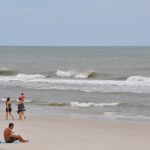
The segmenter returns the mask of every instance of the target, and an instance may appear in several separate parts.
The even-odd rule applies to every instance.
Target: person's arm
[[[6,108],[8,108],[8,102],[6,102]]]
[[[12,129],[10,129],[10,136],[14,135],[14,133]]]
[[[10,129],[9,138],[11,138],[15,137],[15,136],[14,132]]]
[[[22,103],[21,102],[19,99],[18,104],[18,105]]]

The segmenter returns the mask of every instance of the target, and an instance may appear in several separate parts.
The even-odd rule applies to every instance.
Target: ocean
[[[80,47],[70,46],[63,47],[59,46],[58,47],[14,46],[0,46],[0,112],[5,111],[5,106],[4,102],[7,97],[11,98],[13,102],[13,109],[16,113],[16,104],[14,104],[22,91],[26,96],[26,108],[28,112],[35,112],[41,114],[46,114],[50,116],[62,116],[82,118],[101,119],[112,119],[135,120],[143,120],[150,121],[150,47],[97,47],[88,47],[84,46]]]

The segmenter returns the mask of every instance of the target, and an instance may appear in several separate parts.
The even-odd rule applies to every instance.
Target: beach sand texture
[[[79,149],[88,150],[150,150],[150,122],[138,122],[107,120],[96,120],[84,119],[82,120],[78,119],[64,118],[52,117],[44,116],[44,117],[30,114],[26,120],[15,120],[13,121],[15,125],[14,132],[21,135],[26,139],[28,139],[31,141],[28,143],[22,143],[4,144],[0,144],[0,150],[28,150],[26,149],[35,150],[75,150]],[[8,124],[11,120],[7,121],[1,118],[0,121],[1,122],[0,129],[0,139],[3,140],[3,130]]]

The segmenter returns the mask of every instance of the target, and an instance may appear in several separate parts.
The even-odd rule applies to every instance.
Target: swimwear
[[[10,108],[6,108],[6,112],[11,112],[13,110]]]
[[[18,104],[18,112],[17,110],[18,113],[23,112],[25,111],[24,104],[22,103],[20,104]]]
[[[14,137],[13,137],[11,138],[7,141],[5,142],[8,143],[12,143],[18,139]]]
[[[7,104],[6,102],[6,112],[11,112],[12,111],[11,106],[11,104]]]

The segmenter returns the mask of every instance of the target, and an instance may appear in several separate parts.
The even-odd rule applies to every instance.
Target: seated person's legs
[[[8,141],[5,142],[8,143],[12,143],[18,139],[14,136],[11,136]]]
[[[13,137],[12,135],[13,139],[19,140],[21,142],[28,142],[28,140],[24,140],[20,135],[13,135]]]

